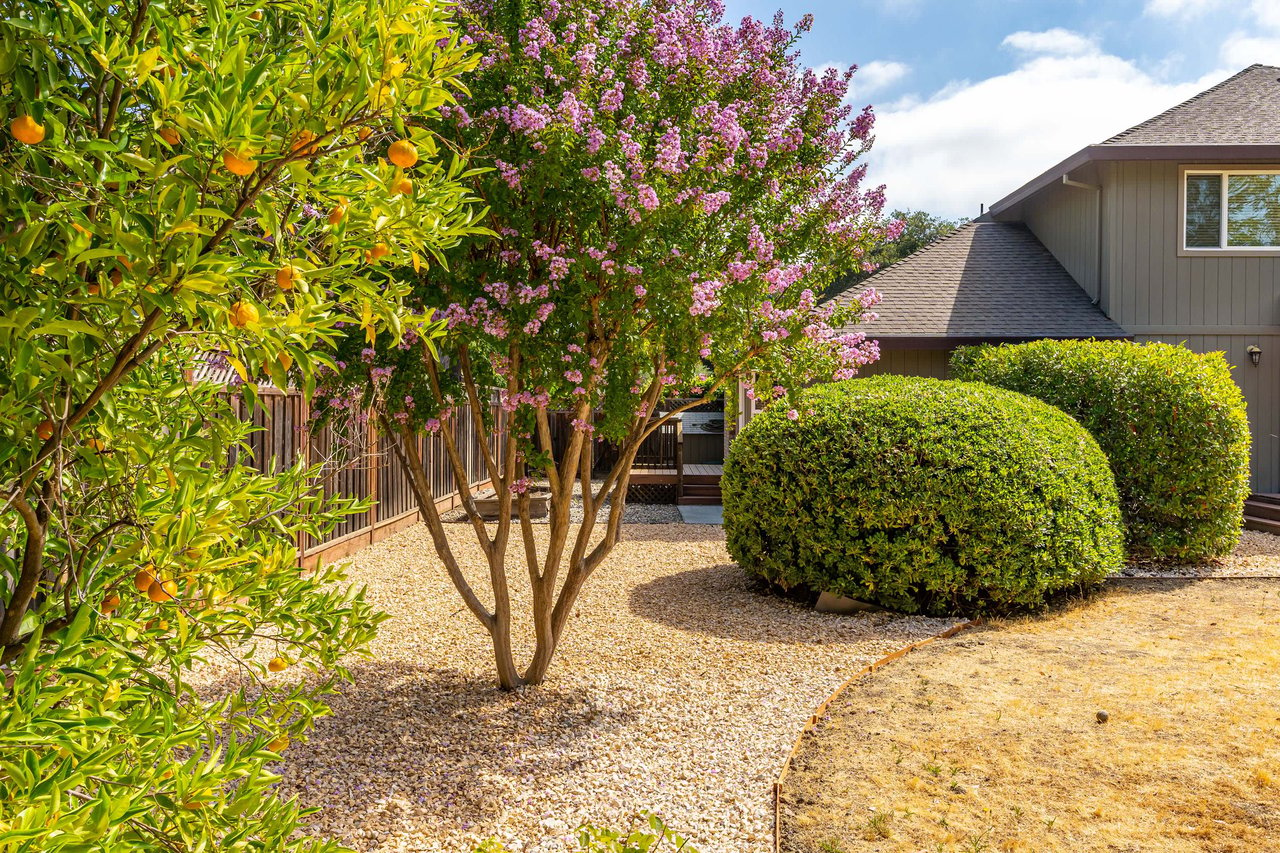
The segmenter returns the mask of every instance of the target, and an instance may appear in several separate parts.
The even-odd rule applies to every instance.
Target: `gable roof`
[[[1087,146],[1029,181],[990,206],[991,213],[999,215],[1087,163],[1102,160],[1194,160],[1223,162],[1280,161],[1280,67],[1257,64],[1251,66],[1180,104],[1100,143]]]
[[[884,299],[875,309],[880,318],[854,328],[893,347],[895,339],[912,338],[914,343],[965,340],[1025,340],[1043,338],[1125,338],[1125,332],[1095,305],[1067,272],[1024,225],[978,219],[833,296],[836,303],[847,302],[868,286],[880,291]]]
[[[1280,67],[1255,64],[1180,104],[1100,143],[1107,146],[1134,145],[1263,144],[1280,143]]]

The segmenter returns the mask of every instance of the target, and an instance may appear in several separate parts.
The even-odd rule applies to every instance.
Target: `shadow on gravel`
[[[344,684],[328,699],[334,714],[318,720],[305,742],[294,742],[277,768],[284,797],[297,796],[303,806],[322,810],[307,821],[315,833],[334,836],[357,849],[377,849],[379,839],[411,840],[425,828],[444,825],[466,829],[470,824],[493,825],[531,784],[535,771],[540,784],[570,789],[576,768],[592,759],[592,743],[600,733],[625,724],[632,714],[623,706],[601,705],[582,690],[546,686],[526,691],[502,692],[490,678],[402,663],[362,663],[351,667],[354,683]],[[214,685],[212,691],[235,689],[237,684]]]
[[[750,576],[734,563],[704,567],[661,577],[632,589],[628,602],[631,612],[650,621],[688,632],[757,643],[770,642],[789,644],[829,644],[861,642],[878,632],[881,627],[903,617],[883,612],[845,616],[822,613],[772,593],[764,583]],[[954,620],[939,619],[939,625],[944,626]]]

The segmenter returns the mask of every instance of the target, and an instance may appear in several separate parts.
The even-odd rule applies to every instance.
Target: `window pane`
[[[1221,176],[1216,174],[1207,175],[1199,174],[1187,174],[1186,179],[1186,201],[1185,246],[1189,248],[1219,248],[1221,236]]]
[[[1234,247],[1280,247],[1280,175],[1253,174],[1255,175],[1228,175],[1228,245]]]

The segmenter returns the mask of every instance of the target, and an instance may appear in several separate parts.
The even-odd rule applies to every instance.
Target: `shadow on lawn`
[[[631,715],[624,706],[601,705],[583,690],[544,686],[534,690],[507,693],[498,689],[491,677],[397,662],[353,665],[353,683],[344,684],[328,699],[334,714],[319,720],[305,741],[290,746],[277,770],[281,775],[280,792],[286,797],[297,796],[303,806],[321,809],[307,821],[313,832],[334,836],[359,849],[375,849],[380,837],[408,841],[452,834],[473,829],[483,836],[522,795],[551,786],[569,788],[576,768],[592,759],[592,744],[598,734],[624,724]]]
[[[897,614],[881,612],[845,616],[822,613],[773,593],[764,583],[750,576],[736,564],[723,564],[695,569],[657,578],[633,589],[628,601],[631,612],[647,620],[689,632],[756,643],[771,642],[786,644],[832,644],[864,641],[879,631],[881,627],[902,617]],[[938,620],[940,625],[950,620]]]

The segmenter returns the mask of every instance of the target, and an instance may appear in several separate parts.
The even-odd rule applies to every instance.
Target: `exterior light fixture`
[[[1248,354],[1253,365],[1255,366],[1259,365],[1262,351],[1257,345],[1249,345],[1246,350],[1247,354]]]

